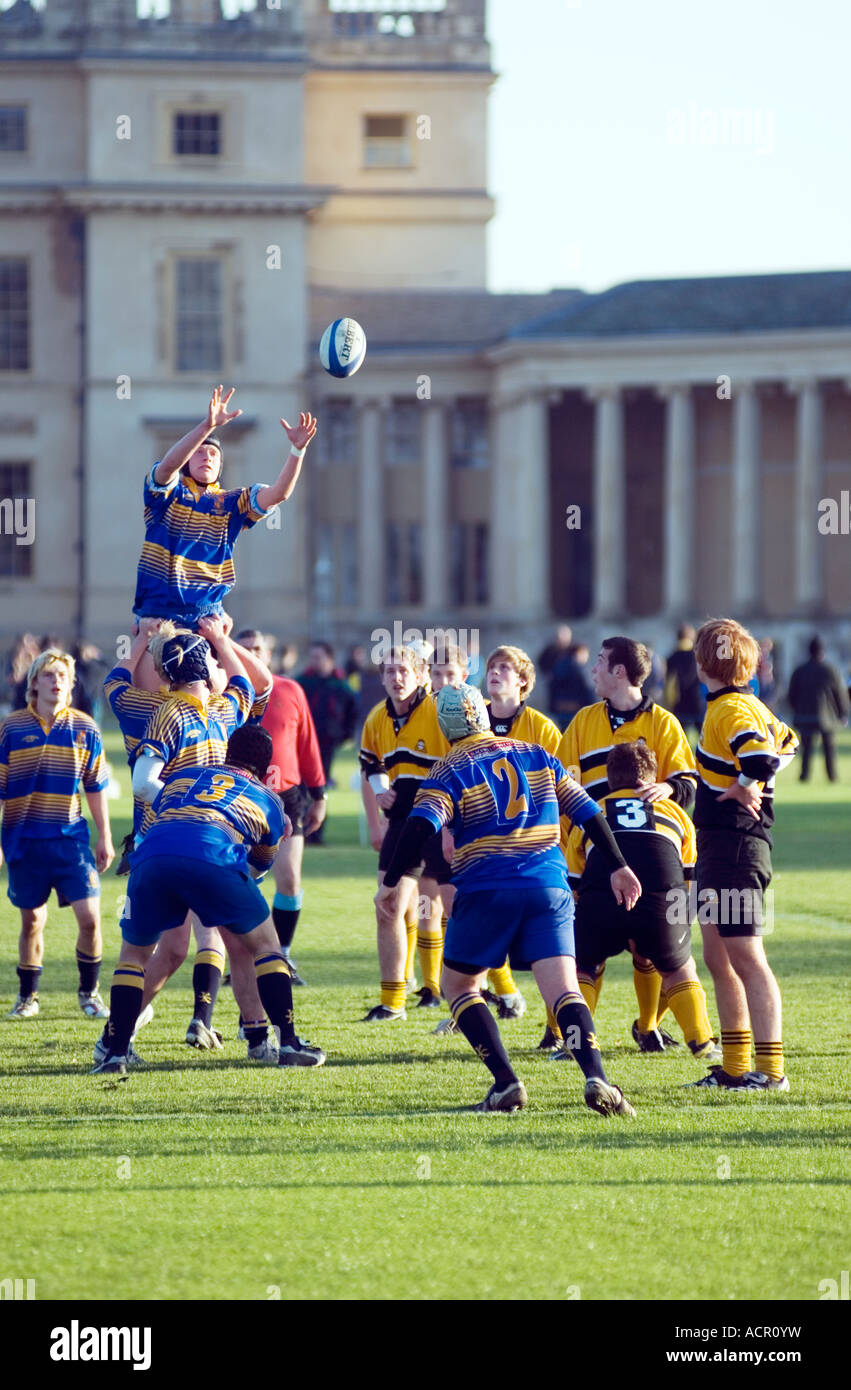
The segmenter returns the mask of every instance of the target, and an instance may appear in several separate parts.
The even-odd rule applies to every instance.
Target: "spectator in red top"
[[[276,887],[272,915],[283,954],[289,962],[293,975],[293,984],[304,985],[290,952],[303,900],[301,881],[302,861],[305,835],[318,831],[324,822],[327,808],[324,771],[317,735],[304,692],[297,682],[286,677],[274,676],[272,689],[262,723],[273,739],[273,753],[265,784],[278,794],[292,825],[292,835],[281,842],[272,867]],[[239,633],[238,643],[268,665],[270,652],[262,633],[250,628]]]

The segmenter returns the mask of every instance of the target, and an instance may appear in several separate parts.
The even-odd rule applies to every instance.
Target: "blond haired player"
[[[369,713],[362,732],[360,758],[362,772],[376,798],[377,809],[388,821],[379,847],[378,882],[381,887],[387,867],[419,786],[436,762],[448,752],[448,744],[439,727],[435,705],[428,692],[428,670],[420,653],[406,645],[390,650],[379,667],[387,698]],[[408,883],[406,893],[397,895],[393,913],[377,916],[378,950],[381,978],[380,1002],[368,1012],[364,1021],[373,1023],[405,1019],[407,939],[405,917],[411,895],[417,896],[417,883]],[[420,1006],[431,1006],[432,997],[439,1005],[439,994],[429,989],[429,995],[420,996]],[[438,967],[440,938],[438,922]]]
[[[27,674],[27,707],[8,716],[0,727],[0,800],[3,812],[1,845],[8,869],[8,897],[21,913],[19,948],[19,992],[9,1018],[28,1019],[39,1013],[38,985],[43,963],[43,936],[47,918],[46,905],[52,888],[72,907],[78,926],[76,956],[79,975],[78,1002],[86,1017],[103,1020],[109,1013],[98,992],[102,945],[99,908],[99,873],[105,872],[114,857],[106,795],[108,780],[100,732],[93,719],[70,705],[76,666],[69,654],[50,647],[33,661]],[[99,835],[93,856],[90,846],[88,828],[81,812],[81,790],[85,795]]]
[[[758,666],[759,646],[751,634],[734,619],[714,619],[701,626],[694,646],[698,673],[707,690],[707,707],[697,750],[699,778],[694,816],[697,833],[698,920],[703,933],[704,959],[713,978],[721,1027],[722,1063],[694,1085],[740,1091],[789,1091],[784,1069],[781,994],[765,953],[762,937],[765,931],[764,896],[772,877],[771,856],[775,774],[792,760],[798,745],[797,736],[754,696],[747,684]],[[752,1037],[756,1067],[750,1067]]]

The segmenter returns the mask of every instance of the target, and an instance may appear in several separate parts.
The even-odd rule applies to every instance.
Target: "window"
[[[421,455],[421,406],[415,401],[394,401],[388,414],[386,422],[385,451],[385,463],[391,466],[409,466],[419,464]]]
[[[324,447],[322,455],[324,461],[333,464],[352,463],[357,458],[357,446],[355,422],[355,415],[352,400],[330,400],[324,405],[322,423],[323,427],[322,436]]]
[[[33,547],[35,520],[35,501],[32,495],[31,465],[26,462],[2,462],[0,466],[0,578],[31,578],[33,571]]]
[[[185,156],[219,156],[222,151],[222,130],[221,113],[214,111],[184,111],[176,111],[173,116],[173,132],[172,147],[174,155]]]
[[[182,371],[218,371],[224,368],[224,326],[223,322],[224,266],[222,259],[210,257],[178,257],[175,263],[176,369]]]
[[[490,463],[489,423],[487,401],[482,398],[455,401],[450,418],[450,458],[452,467],[478,469],[487,468]]]
[[[27,148],[27,111],[25,106],[0,106],[0,153],[14,153],[25,152]]]
[[[321,522],[316,529],[316,542],[314,566],[314,603],[317,610],[333,607],[356,607],[358,588],[357,546],[357,530],[354,522],[335,525]]]
[[[29,324],[29,268],[27,260],[22,257],[0,258],[0,370],[11,371],[27,371],[30,366]]]
[[[411,168],[412,160],[407,117],[403,115],[366,115],[364,119],[364,163],[367,168]]]
[[[455,604],[486,604],[489,600],[489,531],[486,523],[454,523],[451,529],[450,550],[450,601]]]
[[[420,523],[394,522],[386,525],[385,564],[385,594],[387,603],[404,603],[417,604],[422,602],[422,528]]]

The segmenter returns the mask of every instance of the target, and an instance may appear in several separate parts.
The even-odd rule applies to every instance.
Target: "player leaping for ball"
[[[139,617],[169,618],[178,624],[195,630],[200,616],[222,616],[222,602],[235,583],[233,551],[241,530],[255,526],[272,508],[291,497],[300,473],[304,451],[316,432],[317,421],[310,413],[301,413],[298,425],[290,426],[284,418],[280,422],[290,442],[290,453],[274,485],[256,484],[224,492],[219,483],[223,466],[222,444],[215,432],[241,416],[242,410],[228,410],[235,387],[224,396],[221,385],[213,391],[206,418],[173,445],[147,476],[144,483],[145,538],[138,567],[134,613]],[[151,661],[145,656],[137,668],[135,683],[145,689],[158,690],[159,681]]]
[[[641,884],[627,865],[597,804],[569,778],[558,761],[541,747],[493,736],[482,695],[474,686],[442,689],[436,700],[438,721],[452,751],[429,772],[417,793],[375,899],[378,915],[392,921],[411,886],[404,878],[419,863],[427,837],[447,826],[454,836],[453,878],[457,891],[444,945],[443,989],[459,1028],[494,1077],[486,1099],[474,1108],[481,1111],[513,1111],[526,1105],[526,1090],[514,1071],[481,992],[487,970],[511,957],[513,965],[532,969],[538,985],[586,1079],[585,1103],[601,1115],[634,1115],[620,1089],[606,1080],[591,1015],[578,987],[573,934],[573,900],[559,843],[559,815],[582,827],[611,872],[610,885],[616,900],[630,909],[640,898]]]

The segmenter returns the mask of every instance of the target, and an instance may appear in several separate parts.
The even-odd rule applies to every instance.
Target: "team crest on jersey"
[[[419,739],[416,746],[418,751],[425,751],[425,743],[423,739]]]
[[[220,493],[214,496],[214,512],[219,515],[223,514],[224,508],[224,495]]]
[[[32,734],[24,737],[22,741],[25,744],[38,743],[39,739],[38,735]]]
[[[87,744],[87,738],[84,730],[77,733],[75,741],[76,747],[82,749],[86,748]]]

